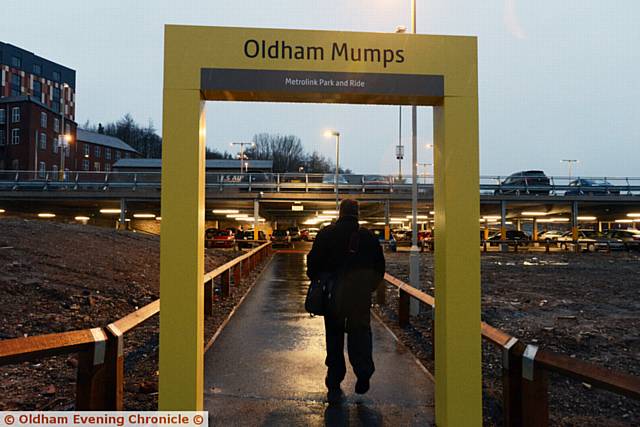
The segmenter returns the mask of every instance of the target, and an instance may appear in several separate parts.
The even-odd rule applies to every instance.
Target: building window
[[[42,74],[42,68],[41,64],[33,64],[33,74],[40,75]]]
[[[60,72],[56,71],[53,71],[53,80],[57,82],[61,81],[60,80]]]
[[[53,153],[56,154],[59,152],[59,147],[58,142],[54,136],[54,139],[52,141],[52,145]]]
[[[65,124],[65,133],[66,135],[70,135],[71,133],[71,128],[69,124]]]
[[[90,163],[88,159],[83,159],[82,166],[84,171],[89,171]]]
[[[21,114],[20,107],[13,107],[12,110],[12,123],[16,123],[20,122],[21,116]]]
[[[61,92],[60,88],[53,88],[53,98],[52,98],[54,103],[60,103],[61,96]]]
[[[6,122],[6,110],[4,109],[0,109],[0,124],[5,124]]]
[[[40,81],[34,81],[33,86],[33,96],[35,97],[40,101],[42,97],[42,85]]]
[[[41,123],[40,123],[42,128],[45,129],[47,128],[47,113],[45,112],[41,112]]]
[[[45,150],[46,150],[46,134],[44,133],[40,133],[39,143],[40,149]]]
[[[11,141],[13,145],[16,145],[20,143],[20,129],[12,129],[12,137]]]
[[[22,62],[20,57],[12,56],[11,61],[11,66],[17,68],[21,68],[22,66]]]
[[[60,111],[60,104],[59,100],[55,101],[55,100],[51,102],[51,108],[55,113],[59,113]]]
[[[11,77],[11,96],[20,96],[22,92],[21,83],[21,76],[18,74],[12,74]]]
[[[99,146],[96,146],[94,149],[94,155],[96,158],[100,158],[101,154],[101,151]]]
[[[4,130],[0,130],[0,146],[4,146],[6,143],[6,136]]]
[[[83,153],[85,157],[88,157],[90,154],[90,145],[86,143],[83,146],[84,151]]]
[[[100,162],[94,162],[94,170],[99,172],[101,168],[100,167]]]
[[[105,163],[104,168],[104,169],[106,172],[110,172],[111,170],[111,164],[107,163]]]
[[[121,152],[117,150],[116,149],[115,156],[116,160],[120,160],[121,156]]]
[[[42,178],[44,178],[46,174],[46,163],[44,162],[39,162],[39,176]]]
[[[111,160],[111,149],[109,148],[105,148],[105,159],[107,160]]]
[[[54,118],[54,132],[59,132],[60,128],[60,122],[58,118]]]

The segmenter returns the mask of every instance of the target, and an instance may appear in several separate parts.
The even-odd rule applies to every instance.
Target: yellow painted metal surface
[[[162,212],[160,291],[161,300],[160,323],[160,384],[159,409],[164,410],[201,410],[203,403],[203,343],[204,289],[202,284],[204,272],[204,110],[199,91],[164,89],[163,129]]]
[[[440,426],[480,426],[482,422],[482,391],[480,311],[480,253],[477,246],[479,207],[478,100],[474,97],[446,97],[442,105],[434,108],[434,160],[435,168],[434,191],[435,219],[435,251],[436,347],[436,424]]]
[[[397,74],[444,75],[444,96],[434,100],[436,241],[435,262],[437,312],[436,327],[436,421],[439,426],[478,426],[482,424],[480,305],[480,262],[477,241],[479,209],[477,63],[477,42],[475,37],[240,28],[204,27],[167,25],[165,31],[162,218],[161,259],[160,409],[198,409],[202,408],[203,250],[204,204],[204,139],[200,127],[204,118],[202,102],[208,95],[200,91],[201,68],[260,70],[316,71]],[[334,43],[358,49],[377,49],[394,52],[394,61],[354,61],[328,55],[305,58],[269,57],[268,47],[279,41],[292,46],[320,47],[326,52],[332,52]],[[267,55],[246,56],[245,47],[248,40],[265,41]],[[369,103],[396,104],[399,99],[377,94]],[[304,102],[305,96],[291,92],[277,101]],[[363,102],[363,94],[350,98],[348,93],[340,101]],[[233,99],[233,93],[226,93],[224,97],[209,97],[210,100]],[[385,238],[389,238],[389,229],[385,226]]]

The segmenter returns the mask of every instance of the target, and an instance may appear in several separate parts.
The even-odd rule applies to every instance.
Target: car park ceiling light
[[[627,217],[634,218],[640,218],[640,213],[629,213],[628,212]]]
[[[395,223],[399,222],[401,223],[407,221],[403,218],[392,218],[394,217],[390,218],[390,222],[397,222]]]
[[[578,215],[577,220],[582,221],[596,221],[597,219],[597,217],[593,216],[579,216]]]
[[[617,223],[632,223],[635,221],[631,219],[618,219],[614,221]]]
[[[377,222],[372,225],[382,226],[380,225],[386,225],[386,223],[384,222]]]
[[[337,215],[340,213],[336,210],[326,210],[321,212],[325,215]]]
[[[108,208],[106,209],[100,209],[100,213],[105,214],[120,214],[122,210],[118,209],[114,209]]]
[[[155,214],[147,213],[139,213],[133,215],[134,218],[145,219],[149,219],[153,218],[153,220],[156,216]]]
[[[162,217],[161,219],[161,216],[157,216],[154,218],[158,221],[161,221]]]
[[[6,212],[5,209],[0,209],[0,213],[5,213]]]
[[[483,219],[486,220],[500,220],[501,218],[501,216],[497,215],[489,215],[487,216],[483,216]]]
[[[430,215],[434,215],[435,213],[435,211],[430,211],[429,213]]]
[[[54,218],[56,215],[52,213],[38,213],[38,217],[43,218]]]
[[[77,221],[86,221],[90,220],[90,217],[86,216],[76,216],[74,219]]]
[[[429,219],[429,216],[425,215],[417,215],[417,217],[416,218],[420,220],[420,219],[424,220],[425,219]],[[408,219],[412,219],[412,215],[406,215],[405,218]]]
[[[361,225],[366,224],[370,223],[369,222],[365,220],[362,220],[360,221],[357,222]]]
[[[246,218],[250,215],[246,214],[242,214],[237,213],[233,214],[227,214],[226,217],[229,218],[237,219],[242,218]]]
[[[212,213],[217,214],[238,214],[239,212],[239,210],[231,209],[216,209],[212,210]]]
[[[546,212],[534,211],[525,211],[521,212],[521,215],[530,216],[545,216],[549,213]]]

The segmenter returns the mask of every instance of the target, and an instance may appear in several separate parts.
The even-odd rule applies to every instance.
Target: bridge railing
[[[0,171],[0,191],[32,190],[49,191],[59,190],[98,191],[121,190],[134,191],[138,189],[159,190],[161,185],[161,173],[156,171],[146,172],[92,171],[66,171],[62,180],[58,171]],[[548,184],[523,177],[515,183],[504,176],[480,176],[480,192],[486,195],[545,195],[549,196],[582,195],[612,195],[640,195],[640,177],[548,177]],[[272,173],[207,172],[205,178],[208,191],[249,191],[286,192],[335,191],[335,178],[334,174]],[[411,191],[411,177],[399,179],[395,176],[385,175],[372,175],[340,174],[338,181],[338,191],[354,193],[380,192],[385,193],[402,192],[406,193]],[[433,193],[433,176],[420,176],[417,181],[420,193]],[[585,185],[589,181],[595,185]]]
[[[123,410],[124,378],[124,336],[160,312],[160,298],[151,303],[106,326],[66,332],[20,338],[0,340],[0,366],[15,364],[61,355],[78,354],[78,359],[75,404],[76,410]],[[212,291],[216,280],[221,278],[221,288],[227,290],[220,293],[219,297],[223,298],[229,295],[229,279],[233,270],[235,286],[270,255],[271,243],[267,242],[204,275],[203,282],[205,289],[205,317],[212,314],[213,301],[216,296]]]
[[[482,338],[500,350],[502,355],[503,412],[505,426],[545,426],[549,425],[548,373],[553,372],[580,382],[584,382],[598,388],[635,399],[640,401],[640,377],[604,368],[598,365],[531,345],[484,322],[480,322]],[[434,297],[386,273],[383,280],[398,291],[398,323],[400,327],[408,327],[410,320],[410,299],[414,298],[432,309],[431,331],[432,349],[431,358],[435,353],[435,319],[436,301]],[[386,304],[386,285],[382,284],[378,289],[376,297],[377,303],[381,305]]]

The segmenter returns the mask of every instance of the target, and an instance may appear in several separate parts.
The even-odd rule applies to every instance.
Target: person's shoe
[[[370,386],[370,384],[369,379],[358,379],[355,385],[355,393],[360,394],[364,394],[369,390]]]
[[[343,391],[339,388],[333,388],[328,390],[327,395],[327,400],[330,405],[338,404],[342,403],[343,399],[344,399],[344,395]]]

